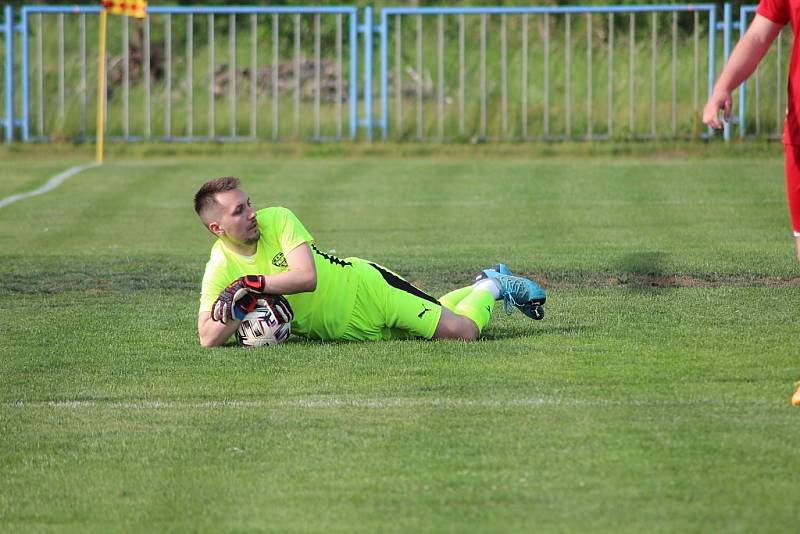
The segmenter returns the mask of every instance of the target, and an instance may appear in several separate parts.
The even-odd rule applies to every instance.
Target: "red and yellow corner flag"
[[[102,0],[103,7],[110,13],[116,15],[128,16],[138,18],[145,18],[146,16],[147,0]]]
[[[104,8],[100,13],[99,28],[98,73],[97,116],[96,163],[100,165],[103,161],[104,141],[104,121],[106,92],[105,85],[106,25],[107,13],[112,14],[133,17],[142,19],[146,17],[147,0],[100,0]]]

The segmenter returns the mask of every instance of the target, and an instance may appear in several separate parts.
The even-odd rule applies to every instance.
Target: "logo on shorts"
[[[423,304],[423,311],[418,314],[418,318],[422,318],[426,312],[431,311],[431,309],[426,307]]]
[[[273,266],[280,267],[288,267],[288,265],[283,253],[281,252],[280,252],[273,257],[271,262]]]

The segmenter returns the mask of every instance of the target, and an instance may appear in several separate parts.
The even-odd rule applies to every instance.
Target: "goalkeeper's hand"
[[[245,316],[256,308],[258,297],[264,293],[266,288],[266,277],[262,275],[247,275],[237,279],[226,287],[212,306],[212,319],[225,324],[230,319],[242,320]]]
[[[276,320],[278,324],[283,324],[291,322],[294,317],[293,311],[288,301],[282,295],[264,295],[263,298],[258,298],[258,306],[269,308]]]

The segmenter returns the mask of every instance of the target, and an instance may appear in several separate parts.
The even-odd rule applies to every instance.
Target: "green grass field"
[[[800,266],[793,258],[779,150],[720,149],[618,156],[561,152],[545,157],[525,148],[460,147],[430,156],[380,148],[280,150],[251,146],[159,149],[112,147],[105,166],[84,171],[49,193],[0,208],[0,436],[0,532],[320,531],[329,532],[788,532],[796,530],[800,476],[800,410],[787,402],[800,372],[798,353]],[[199,284],[212,241],[192,212],[192,195],[204,180],[221,175],[241,176],[256,206],[280,204],[297,212],[323,249],[380,261],[437,295],[465,284],[478,269],[500,260],[537,279],[548,289],[547,317],[541,323],[497,311],[481,342],[314,343],[294,337],[282,347],[200,349],[195,331]],[[33,189],[63,169],[92,160],[88,149],[38,146],[0,152],[0,198]]]

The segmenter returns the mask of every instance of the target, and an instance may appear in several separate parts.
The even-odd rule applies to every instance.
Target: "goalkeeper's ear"
[[[219,237],[225,235],[225,231],[224,230],[216,221],[213,221],[209,223],[208,222],[207,227],[211,233]]]
[[[221,236],[225,234],[225,232],[220,225],[218,221],[220,216],[220,211],[215,204],[203,206],[198,212],[199,217],[204,225],[210,232],[216,236]]]

